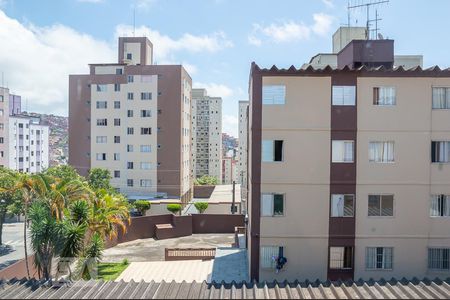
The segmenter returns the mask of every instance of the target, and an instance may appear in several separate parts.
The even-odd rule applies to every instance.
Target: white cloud
[[[335,18],[332,16],[322,13],[318,13],[313,15],[313,18],[315,22],[313,26],[312,27],[313,32],[317,34],[322,36],[327,35],[330,30]]]
[[[310,25],[307,25],[302,22],[298,22],[290,20],[276,23],[272,23],[266,26],[259,24],[253,24],[253,30],[248,36],[248,43],[259,47],[263,41],[271,41],[276,43],[280,43],[310,39],[311,33],[319,35],[326,35],[329,31],[334,21],[334,17],[323,13],[317,13],[313,15],[314,24]]]
[[[0,47],[0,71],[4,72],[5,79],[12,92],[22,95],[24,100],[27,100],[30,111],[44,112],[62,114],[67,115],[68,74],[88,73],[88,63],[114,61],[116,53],[110,45],[104,42],[96,40],[91,36],[77,32],[70,28],[62,25],[55,25],[48,27],[39,27],[31,25],[23,25],[16,20],[8,17],[0,9],[0,40],[9,41]]]
[[[188,33],[183,34],[180,38],[174,39],[157,31],[145,26],[141,26],[136,28],[135,36],[146,36],[151,40],[154,46],[154,54],[156,60],[163,60],[168,59],[170,53],[181,51],[186,51],[194,53],[205,52],[213,53],[229,47],[233,47],[232,41],[227,38],[224,32],[220,31],[207,35],[195,35]],[[131,36],[133,32],[133,26],[121,24],[116,27],[116,37],[121,36]]]
[[[238,129],[239,126],[238,125],[239,121],[237,117],[233,115],[228,115],[226,114],[222,116],[222,131],[231,135],[237,138],[239,130]]]
[[[137,0],[135,6],[136,4],[136,8],[142,10],[149,10],[152,5],[157,1],[155,0]]]
[[[182,63],[183,66],[186,70],[191,76],[197,73],[197,69],[198,70],[196,66],[192,64],[185,62]]]
[[[93,3],[101,3],[105,1],[103,0],[77,0],[78,2]]]
[[[204,88],[207,90],[207,94],[210,96],[215,97],[220,97],[224,98],[231,97],[233,94],[233,90],[229,87],[223,84],[209,83],[194,82],[194,88]]]
[[[329,8],[333,8],[334,6],[333,0],[321,0],[325,5],[326,6]]]

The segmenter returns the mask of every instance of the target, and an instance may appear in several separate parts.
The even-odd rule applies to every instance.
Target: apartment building
[[[249,138],[249,226],[249,259],[251,279],[261,280],[368,279],[413,277],[446,278],[450,276],[450,69],[441,70],[437,67],[423,69],[419,66],[408,69],[394,66],[394,40],[352,40],[337,53],[337,66],[279,69],[275,66],[264,70],[253,62],[250,75]],[[281,269],[277,268],[279,256],[286,258],[287,262]]]
[[[21,172],[32,173],[37,173],[49,167],[49,126],[41,122],[40,118],[32,117],[22,113],[21,108],[21,97],[10,93],[8,88],[0,88],[0,166]]]
[[[248,113],[249,101],[239,101],[239,123],[238,128],[239,132],[238,141],[239,141],[238,148],[237,173],[236,177],[237,181],[241,184],[241,198],[245,200],[247,197],[247,151],[248,128]]]
[[[84,176],[92,168],[98,167],[110,170],[112,177],[112,185],[130,198],[141,198],[164,197],[181,199],[185,204],[192,198],[191,111],[191,94],[192,80],[182,65],[153,65],[153,45],[146,37],[120,37],[118,48],[118,63],[90,64],[90,74],[69,76],[69,164],[75,167]]]
[[[236,160],[232,157],[224,157],[222,160],[222,183],[227,185],[237,181],[236,178],[237,173],[236,172],[236,168],[237,160]]]
[[[222,98],[208,96],[206,89],[192,89],[192,124],[193,132],[192,139],[193,165],[194,179],[206,175],[215,177],[221,182],[222,173]]]

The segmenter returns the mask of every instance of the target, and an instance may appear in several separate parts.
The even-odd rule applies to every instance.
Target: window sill
[[[285,217],[285,215],[274,215],[270,216],[261,216],[261,218],[276,218]]]
[[[395,164],[395,161],[389,162],[383,162],[369,161],[369,163],[376,164]]]
[[[367,216],[368,218],[373,219],[393,219],[396,217],[394,216]]]
[[[378,269],[369,269],[367,268],[364,270],[369,271],[383,271],[390,272],[394,270],[392,269],[386,269],[382,268]]]
[[[354,214],[353,216],[330,216],[330,218],[336,218],[336,219],[340,218],[344,218],[348,219],[355,218]]]
[[[332,163],[343,164],[348,163],[346,164],[351,164],[355,162],[353,161],[332,161]]]

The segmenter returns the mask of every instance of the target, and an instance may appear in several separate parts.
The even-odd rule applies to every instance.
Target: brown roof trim
[[[429,68],[423,69],[419,66],[405,70],[402,66],[396,68],[388,69],[383,66],[375,68],[367,68],[365,65],[357,69],[352,69],[347,66],[341,69],[335,68],[328,65],[324,68],[315,69],[314,67],[310,66],[304,69],[296,68],[293,65],[287,69],[284,68],[280,69],[274,64],[270,69],[266,68],[261,68],[254,62],[252,62],[251,69],[251,74],[255,73],[260,74],[263,76],[331,76],[332,74],[347,73],[354,73],[358,76],[365,77],[450,77],[450,68],[442,69],[438,66],[434,66]]]

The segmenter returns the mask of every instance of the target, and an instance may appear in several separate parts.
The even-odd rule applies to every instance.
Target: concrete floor
[[[102,262],[119,262],[126,258],[130,262],[159,261],[164,261],[164,248],[205,248],[230,247],[234,240],[234,234],[193,234],[195,235],[185,237],[162,240],[148,239],[143,239],[117,245],[104,251]]]

